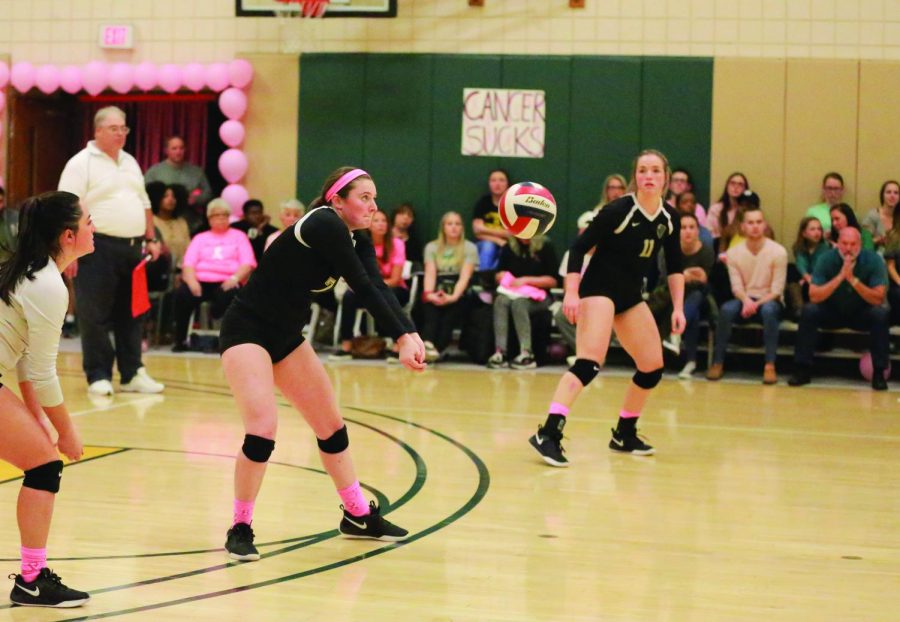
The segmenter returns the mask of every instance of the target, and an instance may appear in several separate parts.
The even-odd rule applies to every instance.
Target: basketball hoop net
[[[314,49],[316,38],[315,27],[306,25],[307,19],[300,20],[295,18],[322,18],[331,0],[276,0],[283,6],[274,10],[277,19],[280,27],[281,43],[281,49],[283,53],[295,54]]]

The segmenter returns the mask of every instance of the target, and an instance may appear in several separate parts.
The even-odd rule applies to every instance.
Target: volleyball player
[[[683,307],[684,281],[681,266],[679,216],[663,200],[670,174],[668,160],[657,150],[643,150],[634,161],[631,185],[634,192],[612,202],[602,209],[570,248],[562,312],[571,321],[576,323],[576,361],[560,380],[550,405],[547,420],[528,441],[549,465],[560,467],[569,466],[561,442],[568,412],[581,392],[596,376],[604,362],[613,329],[622,345],[635,362],[637,369],[627,390],[623,408],[609,444],[610,450],[638,455],[652,455],[655,449],[637,436],[636,424],[650,391],[659,383],[663,372],[663,358],[660,337],[651,312],[642,297],[643,281],[661,248],[665,254],[669,287],[673,301],[672,332],[681,335],[685,326]],[[595,253],[582,279],[581,272],[584,254],[596,246]]]
[[[78,196],[68,192],[48,192],[25,201],[20,213],[17,249],[0,268],[0,380],[6,382],[13,370],[17,370],[21,399],[8,388],[0,384],[0,458],[25,471],[17,505],[17,518],[21,541],[21,574],[15,574],[10,599],[15,605],[49,607],[78,607],[89,600],[89,594],[67,587],[46,565],[46,547],[55,498],[59,490],[63,467],[56,448],[72,461],[80,459],[83,452],[82,442],[65,405],[56,370],[56,360],[61,332],[68,304],[68,291],[60,273],[74,260],[93,251],[93,225],[87,212],[80,207]],[[47,418],[58,436],[55,446],[44,422]]]
[[[338,528],[344,536],[391,541],[406,539],[408,532],[383,518],[378,507],[364,498],[350,457],[348,433],[337,406],[330,380],[310,344],[300,335],[309,312],[313,294],[331,289],[342,276],[383,330],[399,344],[399,361],[414,372],[424,369],[425,347],[395,298],[382,280],[370,237],[355,232],[368,228],[376,208],[376,189],[371,177],[364,170],[342,167],[333,172],[324,183],[321,196],[312,203],[313,208],[286,233],[278,237],[262,257],[247,286],[240,291],[223,318],[220,335],[224,371],[243,418],[246,435],[236,462],[233,524],[227,535],[226,548],[231,559],[250,561],[259,559],[251,526],[253,508],[275,441],[277,413],[274,386],[299,410],[315,434],[324,467],[333,480],[342,502],[343,517]]]

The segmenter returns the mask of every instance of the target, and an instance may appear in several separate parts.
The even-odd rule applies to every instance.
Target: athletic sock
[[[563,432],[566,422],[566,415],[552,412],[547,416],[547,419],[543,427],[544,433],[550,433],[555,436],[562,437]]]
[[[24,580],[29,583],[34,581],[39,574],[41,569],[46,567],[46,556],[47,558],[46,548],[34,549],[21,546],[21,574]]]
[[[637,421],[640,416],[640,413],[630,412],[625,410],[621,410],[617,426],[617,432],[631,435],[635,434]]]
[[[255,502],[256,501],[241,501],[235,498],[234,503],[233,526],[239,523],[251,524]]]
[[[354,516],[364,516],[369,514],[369,505],[362,493],[360,485],[356,480],[351,486],[337,491],[342,501],[345,510]]]

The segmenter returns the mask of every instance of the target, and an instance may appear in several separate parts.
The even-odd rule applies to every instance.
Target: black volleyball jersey
[[[396,298],[384,282],[378,267],[371,239],[364,232],[350,232],[344,222],[330,206],[322,206],[310,211],[289,230],[280,235],[264,253],[257,268],[252,274],[247,285],[239,291],[235,300],[263,320],[287,331],[300,331],[308,316],[313,294],[331,289],[340,277],[344,278],[351,289],[359,296],[361,304],[370,311],[379,325],[394,339],[408,332],[415,332],[414,326],[404,313]]]
[[[582,291],[594,291],[605,289],[617,291],[640,290],[651,266],[655,263],[658,252],[663,249],[669,274],[682,273],[680,239],[680,220],[677,213],[664,202],[652,217],[638,204],[634,194],[628,194],[604,206],[596,215],[588,227],[576,240],[570,250],[567,273],[581,272],[584,254],[596,245],[596,250],[582,279]]]

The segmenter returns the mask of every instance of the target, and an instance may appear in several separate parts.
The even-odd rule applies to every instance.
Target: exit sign
[[[100,26],[99,41],[100,48],[125,49],[131,49],[133,46],[133,26],[129,25],[104,25]]]

